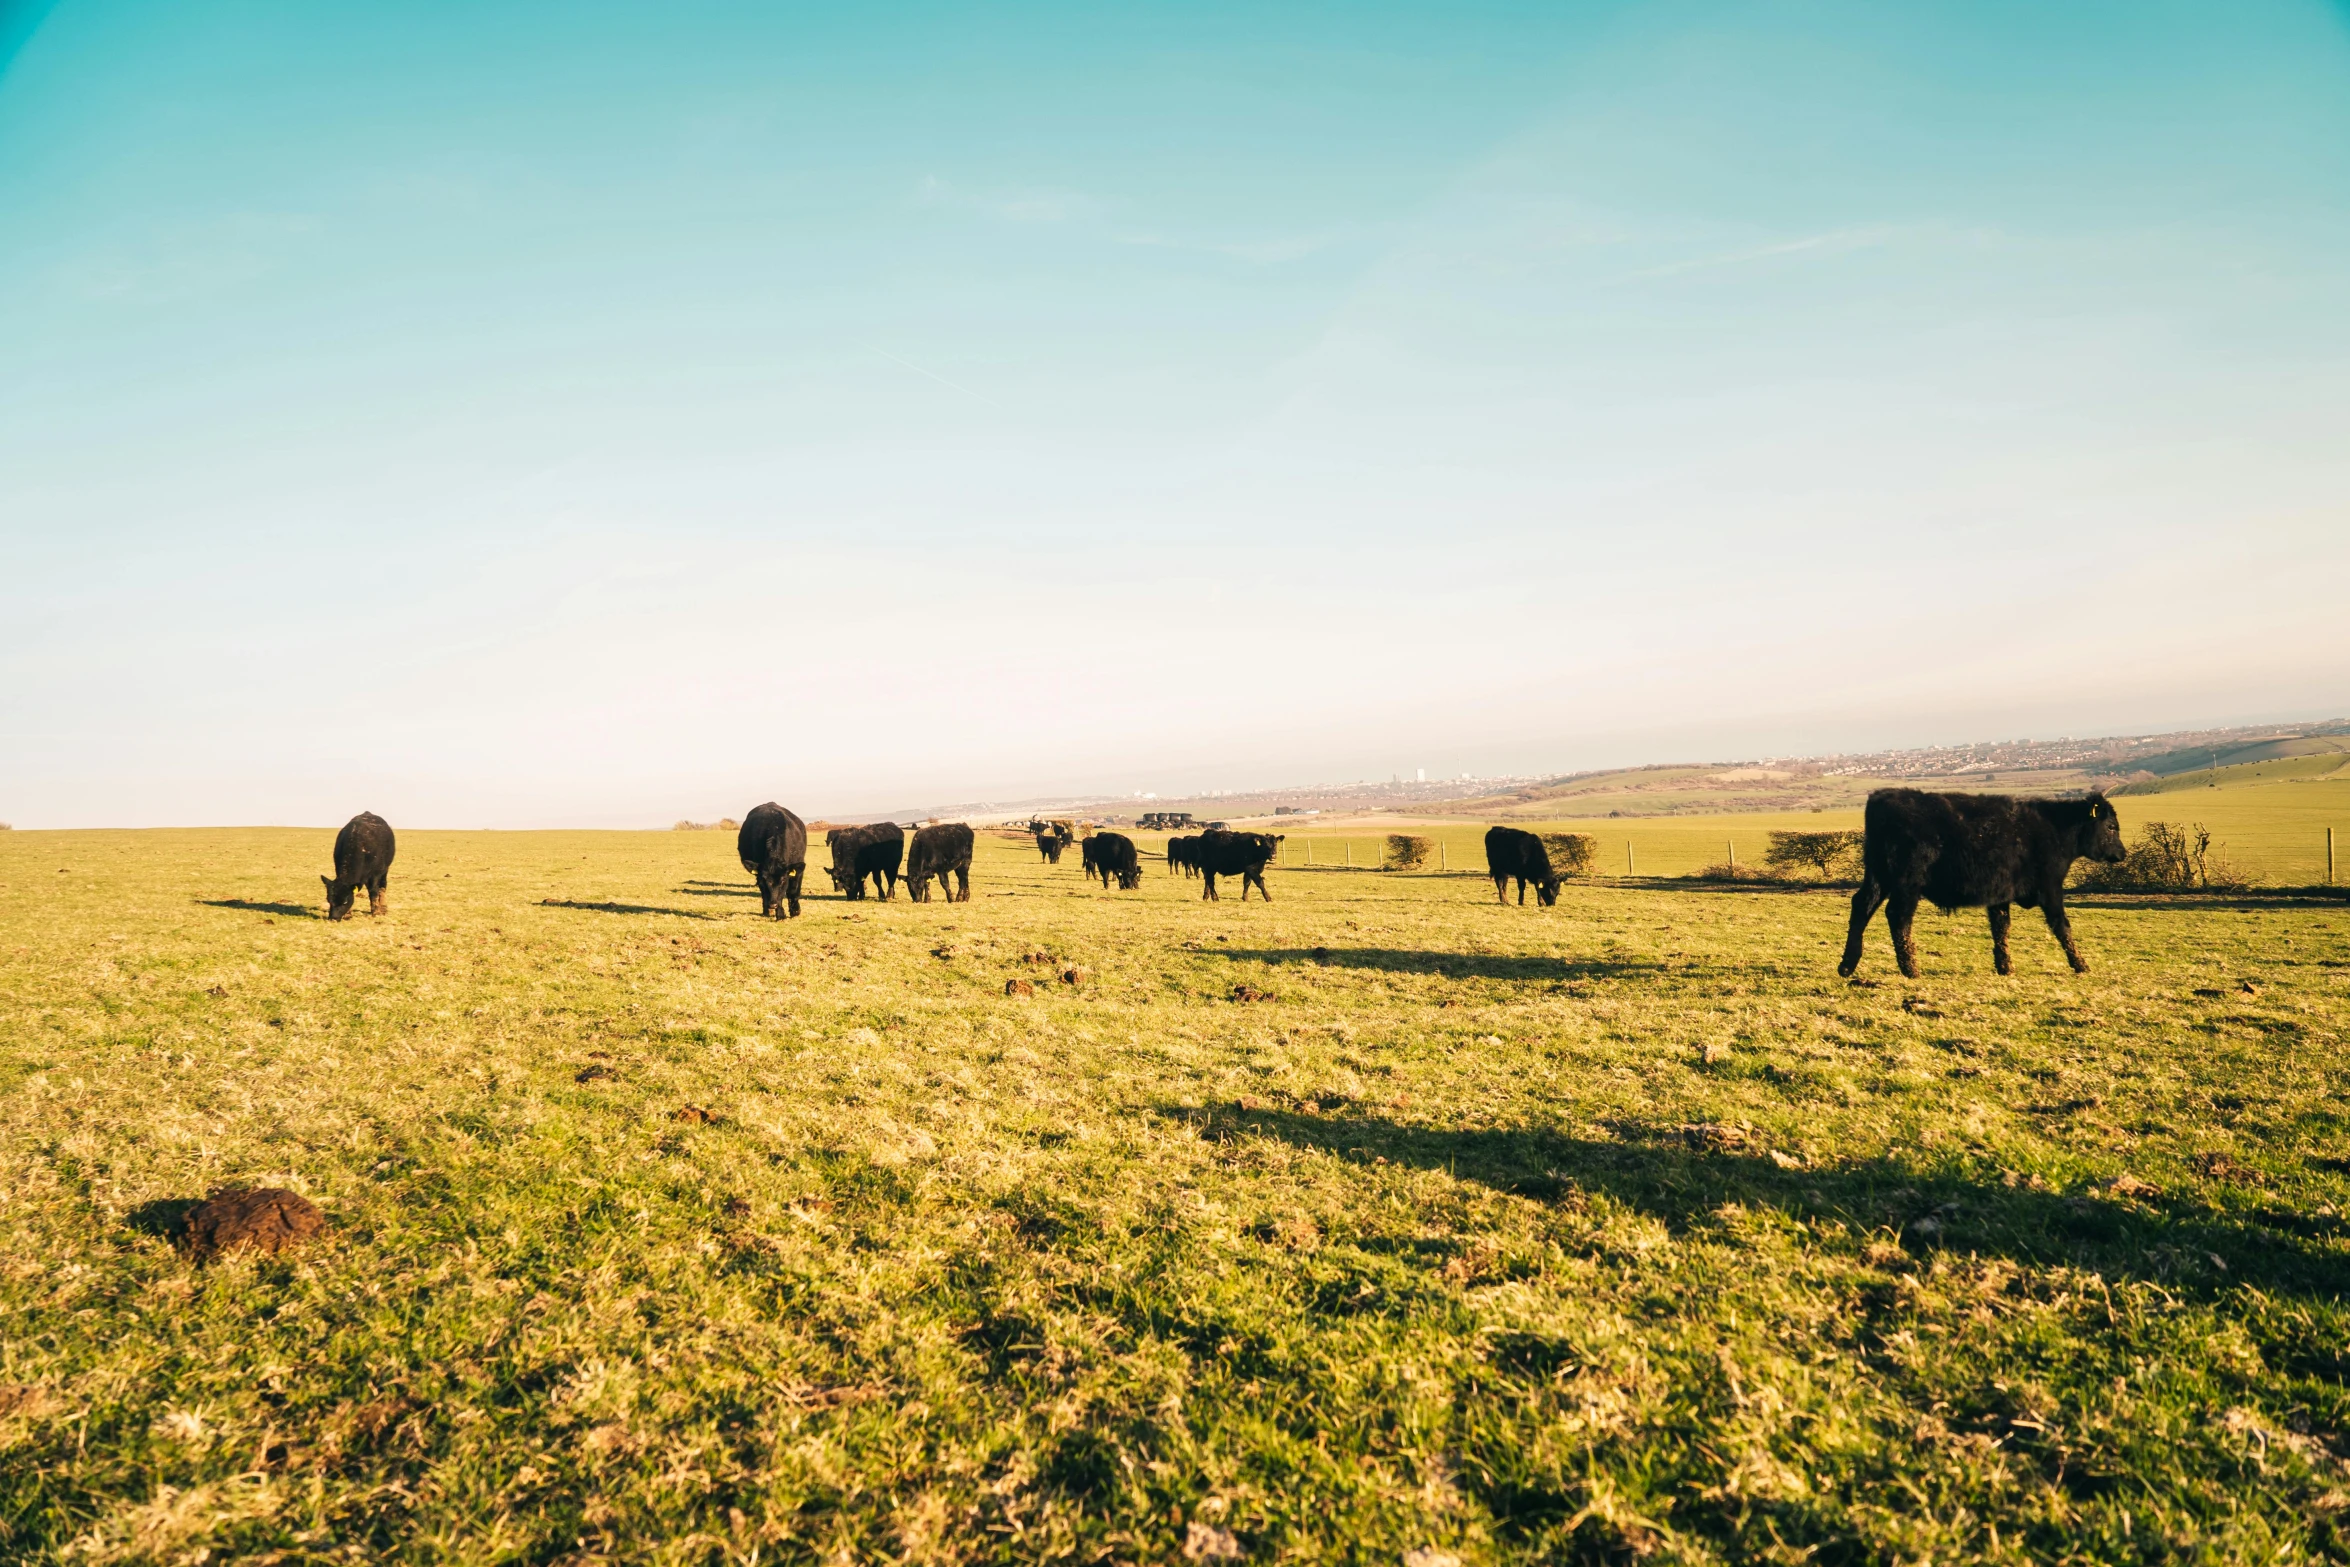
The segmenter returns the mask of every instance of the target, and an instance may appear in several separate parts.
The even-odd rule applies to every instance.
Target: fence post
[[[1729,867],[1734,871],[1736,866],[1734,839],[1726,837],[1726,842]]]
[[[1439,837],[1440,872],[1447,869],[1446,846],[1443,839]],[[2329,830],[2329,844],[2330,842],[2330,828]],[[2329,880],[2330,878],[2330,867],[2329,869]]]
[[[1627,876],[1636,875],[1636,861],[1633,846],[1631,840],[1627,839]]]
[[[1351,838],[1341,840],[1344,857],[1344,863],[1347,868],[1351,868],[1352,864],[1351,853]]]
[[[2326,859],[2327,863],[2326,880],[2329,885],[2333,884],[2335,877],[2335,836],[2333,827],[2327,827],[2326,832]]]

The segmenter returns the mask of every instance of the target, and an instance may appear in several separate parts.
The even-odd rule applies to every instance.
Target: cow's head
[[[331,920],[346,920],[352,913],[355,899],[356,885],[340,886],[333,878],[322,876],[321,880],[325,888],[328,912],[327,917]]]
[[[2103,863],[2118,863],[2127,857],[2119,822],[2118,813],[2102,793],[2092,793],[2087,799],[2090,815],[2084,834],[2083,856]]]
[[[1535,883],[1539,906],[1548,907],[1555,905],[1561,883],[1555,876]]]

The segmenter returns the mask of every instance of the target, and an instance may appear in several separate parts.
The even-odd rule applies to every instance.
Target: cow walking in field
[[[396,848],[395,836],[387,821],[370,812],[363,812],[348,821],[338,834],[333,847],[334,876],[321,878],[325,888],[329,920],[345,920],[352,914],[357,890],[364,886],[370,897],[370,916],[381,916],[389,910],[385,892]]]
[[[1179,871],[1188,877],[1197,878],[1200,873],[1197,856],[1198,835],[1182,835],[1169,838],[1165,848],[1166,857],[1171,874]]]
[[[1203,900],[1221,901],[1216,884],[1217,876],[1240,876],[1242,886],[1241,901],[1245,902],[1252,884],[1265,901],[1271,901],[1263,876],[1266,865],[1274,858],[1285,835],[1212,829],[1195,838],[1190,854],[1203,879]]]
[[[1899,969],[1906,978],[1919,977],[1911,925],[1921,899],[1948,913],[1964,906],[1987,909],[1997,974],[2012,973],[2008,942],[2012,904],[2040,910],[2075,973],[2087,971],[2064,910],[2063,887],[2076,859],[2113,863],[2126,857],[2116,809],[2099,793],[2080,800],[2046,800],[1891,788],[1871,792],[1864,809],[1863,880],[1852,899],[1848,941],[1837,972],[1849,978],[1861,963],[1866,925],[1883,905]]]
[[[1064,820],[1052,820],[1032,819],[1028,828],[1034,836],[1041,858],[1045,863],[1057,865],[1063,852],[1075,838],[1074,825]]]
[[[849,900],[862,900],[866,881],[870,877],[879,900],[888,901],[894,894],[904,853],[905,838],[902,829],[892,821],[829,830],[827,836],[833,858],[828,872],[840,892]]]
[[[1555,905],[1561,880],[1550,863],[1547,848],[1537,834],[1499,824],[1490,828],[1485,838],[1486,857],[1499,902],[1507,903],[1509,882],[1516,879],[1519,906],[1523,906],[1529,883],[1535,888],[1539,907]]]
[[[798,917],[806,864],[807,826],[796,814],[771,801],[755,807],[746,816],[738,833],[738,858],[759,884],[763,918]]]
[[[1097,832],[1083,840],[1081,846],[1084,872],[1089,879],[1098,877],[1106,891],[1113,883],[1122,890],[1139,889],[1141,873],[1138,854],[1132,840],[1117,832]]]
[[[929,902],[929,881],[935,877],[948,902],[968,901],[970,896],[970,872],[974,846],[973,830],[965,824],[939,824],[923,827],[914,834],[906,855],[905,876],[912,902]],[[959,887],[949,886],[950,873],[958,879]]]

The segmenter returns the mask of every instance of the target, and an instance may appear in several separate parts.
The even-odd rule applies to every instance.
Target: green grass
[[[2213,831],[2215,852],[2246,880],[2266,886],[2313,886],[2325,880],[2325,829],[2336,829],[2337,878],[2350,882],[2350,768],[2335,756],[2295,758],[2222,771],[2220,786],[2178,778],[2116,796],[2126,833],[2133,838],[2147,821],[2200,822]],[[1512,817],[1512,824],[1533,830],[1583,832],[1599,840],[1595,874],[1604,877],[1683,877],[1719,863],[1734,852],[1740,864],[1760,864],[1772,830],[1859,830],[1862,812],[1856,805],[1818,810],[1740,810],[1670,816]],[[1290,836],[1283,849],[1288,863],[1303,863],[1305,838],[1313,837],[1317,864],[1337,861],[1341,840],[1351,842],[1356,865],[1373,866],[1383,830],[1402,830],[1431,837],[1444,844],[1446,864],[1455,871],[1481,867],[1485,820],[1373,829],[1372,818],[1356,818],[1343,825],[1273,825]],[[1164,835],[1134,835],[1154,850]]]
[[[1979,915],[1924,921],[1925,980],[1898,981],[1878,932],[1859,988],[1834,981],[1844,904],[1836,895],[1570,886],[1556,910],[1498,908],[1475,879],[1276,870],[1274,903],[1204,905],[1153,865],[1140,894],[1107,894],[988,837],[969,905],[812,902],[797,923],[765,924],[725,834],[405,834],[384,920],[314,918],[328,832],[17,833],[0,835],[0,1551],[6,1561],[1163,1561],[1226,1538],[1255,1561],[1492,1561],[2294,1561],[2348,1555],[2350,1113],[2343,1105],[2350,937],[2339,909],[2263,903],[2085,907],[2076,918],[2093,973],[2074,979],[2043,932],[2019,925],[2016,978],[1992,977]],[[328,1211],[330,1236],[298,1257],[193,1268],[154,1233],[163,1205],[232,1181],[295,1185]]]
[[[2350,757],[2334,750],[2230,764],[2214,769],[2199,769],[2129,785],[2114,791],[2116,797],[2155,796],[2216,788],[2227,789],[2249,785],[2328,778],[2350,770]],[[2299,742],[2314,746],[2325,742]]]

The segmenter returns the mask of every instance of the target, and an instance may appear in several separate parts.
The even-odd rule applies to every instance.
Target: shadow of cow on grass
[[[2331,1301],[2350,1291],[2350,1257],[2339,1248],[2350,1221],[2296,1213],[2266,1202],[2232,1210],[2143,1187],[2126,1196],[2051,1193],[1870,1158],[1811,1168],[1771,1153],[1747,1128],[1626,1123],[1614,1141],[1533,1129],[1448,1130],[1397,1122],[1344,1110],[1332,1114],[1226,1105],[1205,1110],[1163,1110],[1220,1143],[1263,1138],[1366,1165],[1383,1162],[1442,1172],[1509,1194],[1556,1206],[1600,1194],[1681,1233],[1706,1224],[1727,1204],[1776,1210],[1798,1220],[1836,1220],[1859,1233],[1897,1233],[1909,1254],[1935,1250],[2000,1256],[2024,1265],[2081,1267],[2111,1278],[2149,1280],[2177,1295],[2210,1298],[2241,1287]]]

